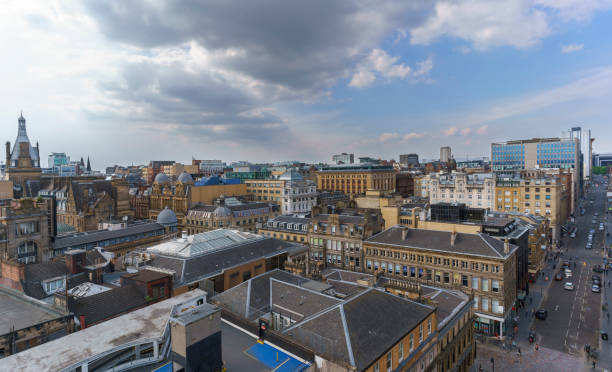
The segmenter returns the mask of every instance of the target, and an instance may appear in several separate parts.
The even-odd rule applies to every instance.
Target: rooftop
[[[2,368],[11,371],[24,371],[28,370],[47,371],[57,371],[72,368],[76,368],[76,364],[128,344],[144,343],[144,341],[162,337],[168,323],[172,308],[184,302],[205,294],[203,291],[196,289],[166,300],[162,301],[94,326],[82,330],[24,351],[6,358],[2,359]]]
[[[174,275],[174,282],[179,285],[208,278],[222,273],[227,269],[255,260],[277,256],[284,253],[290,254],[307,250],[305,246],[259,235],[231,230],[220,229],[189,237],[192,242],[186,240],[164,243],[149,249],[149,253],[153,254],[151,266],[172,271]]]
[[[494,258],[503,258],[507,257],[518,248],[510,243],[508,254],[504,253],[504,242],[494,238],[486,234],[478,234],[456,233],[454,244],[451,244],[451,232],[407,228],[402,226],[396,225],[371,237],[364,242],[369,243],[380,244],[398,247],[414,248],[435,251]],[[406,235],[403,239],[402,232],[406,230]]]
[[[313,285],[311,280],[278,270],[274,270],[251,279],[212,298],[211,301],[231,312],[253,322],[272,311],[290,316],[294,323],[286,328],[277,330],[290,338],[297,344],[304,346],[325,358],[338,364],[363,370],[434,311],[434,307],[403,298],[372,288],[366,288],[346,299],[341,299],[319,292],[312,288],[327,291],[329,286]]]
[[[113,239],[165,229],[162,225],[152,222],[147,223],[141,223],[129,225],[125,228],[114,230],[101,230],[71,234],[57,237],[54,245],[54,249],[59,249],[97,242],[109,239]]]
[[[2,315],[0,322],[0,336],[8,333],[13,326],[15,330],[22,329],[40,323],[59,318],[66,315],[63,311],[41,301],[36,300],[19,292],[0,286],[0,312]]]

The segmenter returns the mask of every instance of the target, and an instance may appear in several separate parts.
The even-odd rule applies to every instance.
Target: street
[[[601,294],[591,292],[591,278],[593,265],[602,263],[601,254],[605,232],[598,231],[599,222],[605,213],[605,192],[597,191],[593,193],[595,199],[594,204],[584,203],[586,212],[582,217],[577,210],[576,223],[577,230],[575,238],[564,237],[564,248],[567,249],[557,264],[554,272],[550,272],[549,280],[553,280],[541,307],[548,310],[548,318],[544,320],[535,319],[534,324],[539,343],[546,347],[578,356],[584,354],[584,345],[589,344],[596,347],[598,340],[598,334],[601,311]],[[574,275],[570,278],[565,278],[561,281],[554,281],[554,274],[559,271],[561,262],[566,259],[570,259],[570,264]],[[587,237],[590,229],[595,229],[592,249],[586,250]],[[564,290],[563,284],[570,281],[576,288],[572,291]],[[598,222],[594,225],[592,221],[594,211],[599,213]],[[603,281],[607,284],[605,276]]]
[[[612,327],[607,315],[602,306],[607,301],[612,304],[612,289],[607,284],[612,281],[612,273],[600,273],[602,280],[601,294],[592,292],[592,277],[594,264],[603,265],[604,248],[612,245],[612,237],[606,235],[612,226],[607,213],[606,185],[601,185],[586,194],[582,205],[586,211],[584,217],[580,215],[580,206],[575,211],[576,238],[570,238],[567,233],[563,238],[562,256],[546,263],[544,272],[535,283],[530,284],[529,300],[519,312],[518,332],[513,340],[497,343],[489,341],[479,345],[481,351],[477,361],[487,371],[491,370],[491,357],[497,361],[495,370],[500,371],[543,371],[547,369],[569,371],[592,371],[592,360],[585,354],[584,345],[589,344],[598,354],[595,371],[612,371],[612,343],[601,339],[600,330],[612,335]],[[556,282],[554,276],[560,271],[563,260],[569,260],[573,276]],[[549,313],[545,320],[536,319],[531,312],[540,308],[546,309]],[[595,229],[592,249],[586,249],[589,231]],[[536,333],[536,340],[533,345],[528,342],[528,333],[533,329]],[[574,290],[566,290],[563,285],[568,282],[574,283]],[[599,231],[600,221],[607,227],[604,231]],[[518,352],[519,347],[522,351],[522,357]],[[594,197],[593,205],[589,202]],[[539,350],[534,349],[537,343]],[[599,214],[593,218],[593,213]]]

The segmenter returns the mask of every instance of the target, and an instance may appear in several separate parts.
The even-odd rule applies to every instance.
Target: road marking
[[[559,307],[559,305],[556,305],[554,311],[558,311]]]

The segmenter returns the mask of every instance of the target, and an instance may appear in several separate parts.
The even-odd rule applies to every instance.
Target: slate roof
[[[149,303],[145,300],[145,294],[135,285],[130,285],[123,287],[119,287],[91,296],[80,298],[69,298],[69,310],[74,313],[76,317],[84,316],[86,325],[90,325],[145,306]]]
[[[273,257],[284,253],[293,252],[299,250],[307,250],[304,246],[272,238],[264,237],[256,239],[251,239],[244,241],[235,243],[219,249],[212,249],[206,252],[188,257],[179,257],[155,253],[150,266],[171,270],[175,272],[174,283],[178,286],[204,279],[220,274],[225,270],[257,259]]]
[[[370,288],[361,288],[357,286],[361,291],[349,299],[343,300],[308,289],[303,286],[311,280],[279,270],[274,270],[255,277],[212,298],[211,302],[255,322],[260,316],[273,310],[291,318],[297,323],[281,331],[297,343],[307,347],[328,360],[351,369],[364,370],[432,313],[436,308]],[[251,313],[246,316],[247,307]]]
[[[358,370],[364,370],[380,357],[435,310],[435,308],[373,289],[369,289],[357,295],[332,307],[328,311],[317,314],[292,327],[285,330],[285,334],[298,340],[319,354],[330,360],[353,366]],[[313,337],[307,335],[318,335]]]
[[[508,256],[519,247],[510,244],[510,249],[508,254],[504,254],[504,242],[485,234],[478,234],[456,233],[455,245],[451,245],[451,232],[407,228],[399,226],[394,226],[371,237],[364,242],[368,243],[381,244],[398,247],[415,248],[443,252],[447,252],[459,254],[481,256],[493,258],[503,258]],[[402,230],[407,229],[407,234],[406,239],[402,239]]]
[[[78,246],[85,244],[98,242],[110,239],[114,239],[134,235],[151,232],[158,230],[164,230],[163,226],[154,222],[149,223],[145,223],[129,225],[125,228],[117,230],[100,230],[82,233],[79,233],[62,236],[57,237],[54,244],[54,249],[61,249]]]
[[[170,274],[158,271],[146,269],[143,269],[135,273],[130,273],[122,275],[121,277],[137,281],[145,282],[149,282],[165,278]]]
[[[366,222],[364,216],[360,215],[351,215],[339,214],[339,219],[341,224],[345,224],[349,223],[353,224],[362,225]],[[327,214],[321,214],[314,216],[313,219],[318,222],[327,222],[328,220],[329,215]]]

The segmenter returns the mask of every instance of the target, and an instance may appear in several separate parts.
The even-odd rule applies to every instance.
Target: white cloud
[[[396,132],[385,132],[379,135],[378,141],[382,143],[394,141],[392,142],[407,142],[412,140],[422,138],[425,136],[425,133],[415,133],[417,132],[404,133],[404,134]]]
[[[450,127],[443,131],[446,136],[451,136],[455,135],[458,131],[458,128],[454,127]]]
[[[486,133],[488,129],[488,125],[482,125],[484,126],[480,126],[476,131],[476,132],[478,135],[482,135],[486,134]]]
[[[466,40],[474,49],[483,50],[493,47],[509,45],[518,48],[527,48],[536,44],[551,33],[555,23],[576,20],[584,21],[590,19],[595,12],[612,8],[612,0],[500,0],[496,1],[484,0],[441,0],[436,3],[430,16],[425,23],[410,30],[410,39],[412,44],[430,44],[443,37],[448,37]],[[472,48],[462,48],[464,52]]]
[[[562,53],[570,53],[582,50],[584,46],[584,44],[580,43],[582,44],[575,44],[561,45],[561,49]]]
[[[462,128],[460,131],[460,135],[462,136],[466,136],[470,134],[471,132],[471,128],[467,127],[466,128]]]
[[[409,66],[403,63],[399,63],[399,57],[390,55],[385,51],[376,47],[370,53],[363,62],[359,64],[349,83],[350,87],[363,88],[369,86],[374,83],[377,77],[385,78],[389,80],[394,79],[398,79],[403,80],[409,78],[415,78],[423,76],[429,73],[433,66],[433,60],[429,59],[417,62],[418,69],[414,70]]]

